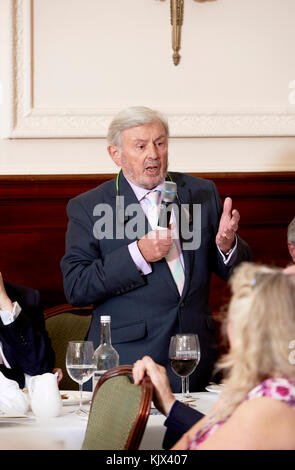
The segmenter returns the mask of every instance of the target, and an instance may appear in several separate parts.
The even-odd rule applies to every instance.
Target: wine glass
[[[72,380],[79,383],[79,408],[76,412],[77,415],[84,417],[88,415],[88,412],[82,408],[82,384],[89,380],[93,375],[96,369],[96,366],[94,356],[94,350],[92,341],[70,341],[67,346],[66,359],[66,366],[68,373]]]
[[[170,341],[169,354],[170,364],[172,369],[175,374],[181,377],[182,383],[182,394],[181,401],[185,403],[185,399],[186,393],[189,397],[189,386],[185,381],[188,376],[194,371],[198,364],[200,359],[200,346],[199,342],[198,335],[194,334],[178,334],[170,338],[172,339]]]

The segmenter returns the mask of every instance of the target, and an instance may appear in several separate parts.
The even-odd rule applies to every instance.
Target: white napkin
[[[17,413],[24,414],[27,412],[29,405],[29,399],[28,395],[23,392],[19,387],[18,382],[8,379],[0,372],[0,410],[3,413]]]

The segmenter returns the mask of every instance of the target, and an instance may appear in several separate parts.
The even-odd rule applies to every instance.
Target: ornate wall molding
[[[101,138],[105,137],[110,120],[119,109],[85,108],[59,108],[51,109],[34,107],[34,92],[33,71],[34,67],[33,46],[33,12],[34,0],[9,0],[8,12],[11,31],[9,42],[11,57],[10,63],[11,75],[11,83],[7,84],[7,88],[10,98],[7,113],[7,138]],[[165,108],[159,109],[168,116],[172,137],[238,136],[295,136],[295,106],[286,105],[285,107],[272,106],[264,107],[204,108],[193,107],[188,110],[180,108]]]

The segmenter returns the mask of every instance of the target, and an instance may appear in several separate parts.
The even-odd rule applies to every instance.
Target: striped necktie
[[[170,270],[177,287],[180,295],[181,295],[183,288],[185,279],[184,272],[179,253],[174,241],[173,244],[167,256],[165,257]],[[148,219],[151,226],[154,231],[158,225],[160,191],[156,190],[150,192],[145,196],[149,202],[148,213]]]

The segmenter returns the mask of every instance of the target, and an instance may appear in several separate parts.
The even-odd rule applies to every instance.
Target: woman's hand
[[[176,400],[171,390],[168,378],[166,372],[165,368],[157,364],[148,356],[144,356],[141,360],[136,361],[133,367],[133,376],[135,384],[139,384],[142,380],[145,374],[150,377],[152,383],[154,387],[154,395],[153,400],[155,405],[157,409],[165,415],[168,416],[172,406]]]

